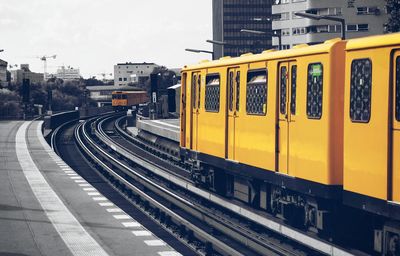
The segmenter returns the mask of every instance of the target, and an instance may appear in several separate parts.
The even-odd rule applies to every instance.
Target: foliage
[[[400,30],[400,0],[386,0],[387,4],[387,10],[389,17],[388,23],[386,24],[386,28],[387,32],[399,32]]]
[[[6,88],[2,88],[1,90],[0,88],[0,119],[10,119],[8,118],[15,119],[20,118],[22,115],[22,109],[20,105],[20,98],[18,94],[17,93]]]

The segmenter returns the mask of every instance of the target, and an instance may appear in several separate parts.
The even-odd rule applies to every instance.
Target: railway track
[[[143,211],[156,220],[166,229],[191,247],[199,254],[210,255],[351,255],[345,251],[333,245],[290,228],[277,221],[271,221],[253,211],[196,187],[189,179],[190,175],[183,166],[176,164],[174,157],[165,157],[159,150],[150,148],[151,153],[142,148],[149,150],[149,145],[144,145],[132,138],[128,142],[126,136],[128,136],[121,126],[122,118],[115,115],[110,115],[104,117],[93,119],[80,123],[75,130],[75,139],[82,152],[108,181],[135,204],[141,206]]]

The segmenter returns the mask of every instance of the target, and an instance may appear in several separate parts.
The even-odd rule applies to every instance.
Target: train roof
[[[310,46],[306,44],[297,45],[291,49],[278,51],[274,50],[267,50],[259,54],[253,54],[251,53],[243,54],[239,57],[223,57],[218,60],[210,61],[206,60],[194,65],[186,66],[181,70],[184,71],[223,66],[231,66],[238,65],[246,63],[257,62],[266,60],[281,59],[299,56],[310,55],[325,53],[329,53],[334,46],[340,42],[344,43],[347,41],[343,41],[339,38],[335,38],[325,41],[324,43]]]
[[[141,90],[139,91],[113,91],[112,94],[135,94],[144,93],[148,93],[145,91]]]
[[[396,45],[400,45],[400,33],[394,33],[390,34],[380,35],[375,36],[371,36],[349,40],[346,46],[346,50],[350,51],[352,50],[365,49],[378,47]]]

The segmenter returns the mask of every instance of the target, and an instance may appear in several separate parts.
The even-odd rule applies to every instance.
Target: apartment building
[[[306,18],[302,18],[295,15],[296,12],[304,12],[319,15],[339,16],[345,19],[346,23],[345,29],[347,38],[354,38],[380,34],[384,33],[384,24],[388,21],[388,16],[385,9],[385,0],[274,0],[272,7],[273,20],[272,23],[272,29],[278,33],[281,33],[282,41],[282,48],[287,49],[299,44],[307,43],[308,44],[317,44],[329,39],[341,36],[341,25],[337,22],[325,20],[314,20]],[[278,46],[278,39],[273,37],[272,44],[276,49]]]
[[[139,63],[135,63],[128,62],[124,63],[120,63],[114,66],[114,86],[125,86],[131,84],[137,85],[142,84],[148,79],[149,79],[150,75],[156,67],[160,67],[154,63],[145,63],[147,62]]]

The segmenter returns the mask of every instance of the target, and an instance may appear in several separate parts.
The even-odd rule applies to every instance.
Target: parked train
[[[362,250],[387,255],[400,255],[400,33],[349,40],[332,39],[318,45],[297,45],[293,49],[280,51],[268,50],[260,54],[245,54],[237,58],[224,57],[216,61],[204,61],[196,65],[186,66],[182,72],[181,103],[181,136],[180,143],[182,160],[191,165],[193,179],[200,185],[223,195],[240,200],[257,209],[266,211],[294,225],[343,242],[361,244]]]
[[[149,102],[148,92],[144,91],[115,91],[113,92],[112,93],[112,105],[114,110],[117,111],[127,110],[133,106],[138,106],[139,104],[143,104]]]

